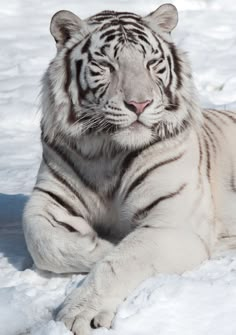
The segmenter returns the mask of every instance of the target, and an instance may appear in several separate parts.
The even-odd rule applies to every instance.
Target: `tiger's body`
[[[59,273],[78,273],[91,271],[83,285],[68,298],[58,317],[76,334],[89,334],[90,320],[97,326],[110,326],[118,305],[141,281],[157,273],[181,273],[192,268],[211,256],[218,245],[223,241],[233,245],[236,232],[236,212],[234,205],[236,198],[236,158],[234,154],[236,122],[236,116],[231,112],[201,109],[196,98],[190,70],[186,56],[175,47],[170,38],[170,32],[177,24],[177,15],[173,6],[165,5],[145,18],[129,13],[103,12],[90,18],[85,23],[70,12],[59,12],[52,20],[51,31],[57,43],[58,53],[45,75],[43,83],[43,102],[42,133],[43,157],[36,185],[24,215],[24,231],[29,250],[37,266],[42,269]]]

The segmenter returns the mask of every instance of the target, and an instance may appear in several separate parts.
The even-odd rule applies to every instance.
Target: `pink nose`
[[[130,101],[126,104],[131,105],[130,107],[133,109],[131,106],[134,106],[135,108],[134,112],[138,115],[142,113],[147,106],[151,104],[152,100],[147,100],[143,102],[140,102]]]

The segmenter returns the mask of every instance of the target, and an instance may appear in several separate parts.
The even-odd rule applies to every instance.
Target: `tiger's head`
[[[161,140],[174,136],[199,119],[200,113],[191,78],[191,71],[185,54],[179,51],[172,42],[170,34],[177,24],[178,16],[176,8],[170,4],[164,4],[148,16],[142,17],[132,13],[122,12],[104,11],[85,20],[68,11],[57,12],[52,19],[50,29],[57,45],[57,55],[50,65],[44,77],[43,98],[43,112],[42,126],[47,133],[55,135],[58,131],[75,138],[83,136],[106,136],[108,140],[117,143],[122,147],[129,148],[137,148],[145,146],[154,141]]]

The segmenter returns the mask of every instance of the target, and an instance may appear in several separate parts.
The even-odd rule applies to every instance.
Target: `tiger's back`
[[[219,231],[218,238],[224,238],[227,242],[227,238],[233,239],[236,234],[236,209],[235,205],[236,199],[236,159],[235,150],[236,140],[235,136],[236,128],[236,116],[235,112],[214,110],[205,110],[204,113],[203,136],[207,142],[207,146],[210,172],[209,173],[212,190],[212,196],[214,200],[215,212],[215,218],[219,226]]]

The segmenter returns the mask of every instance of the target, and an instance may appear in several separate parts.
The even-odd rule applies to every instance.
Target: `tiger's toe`
[[[104,327],[108,329],[110,329],[112,325],[112,322],[115,316],[115,313],[110,311],[102,311],[94,317],[91,323],[92,328],[95,328]]]

